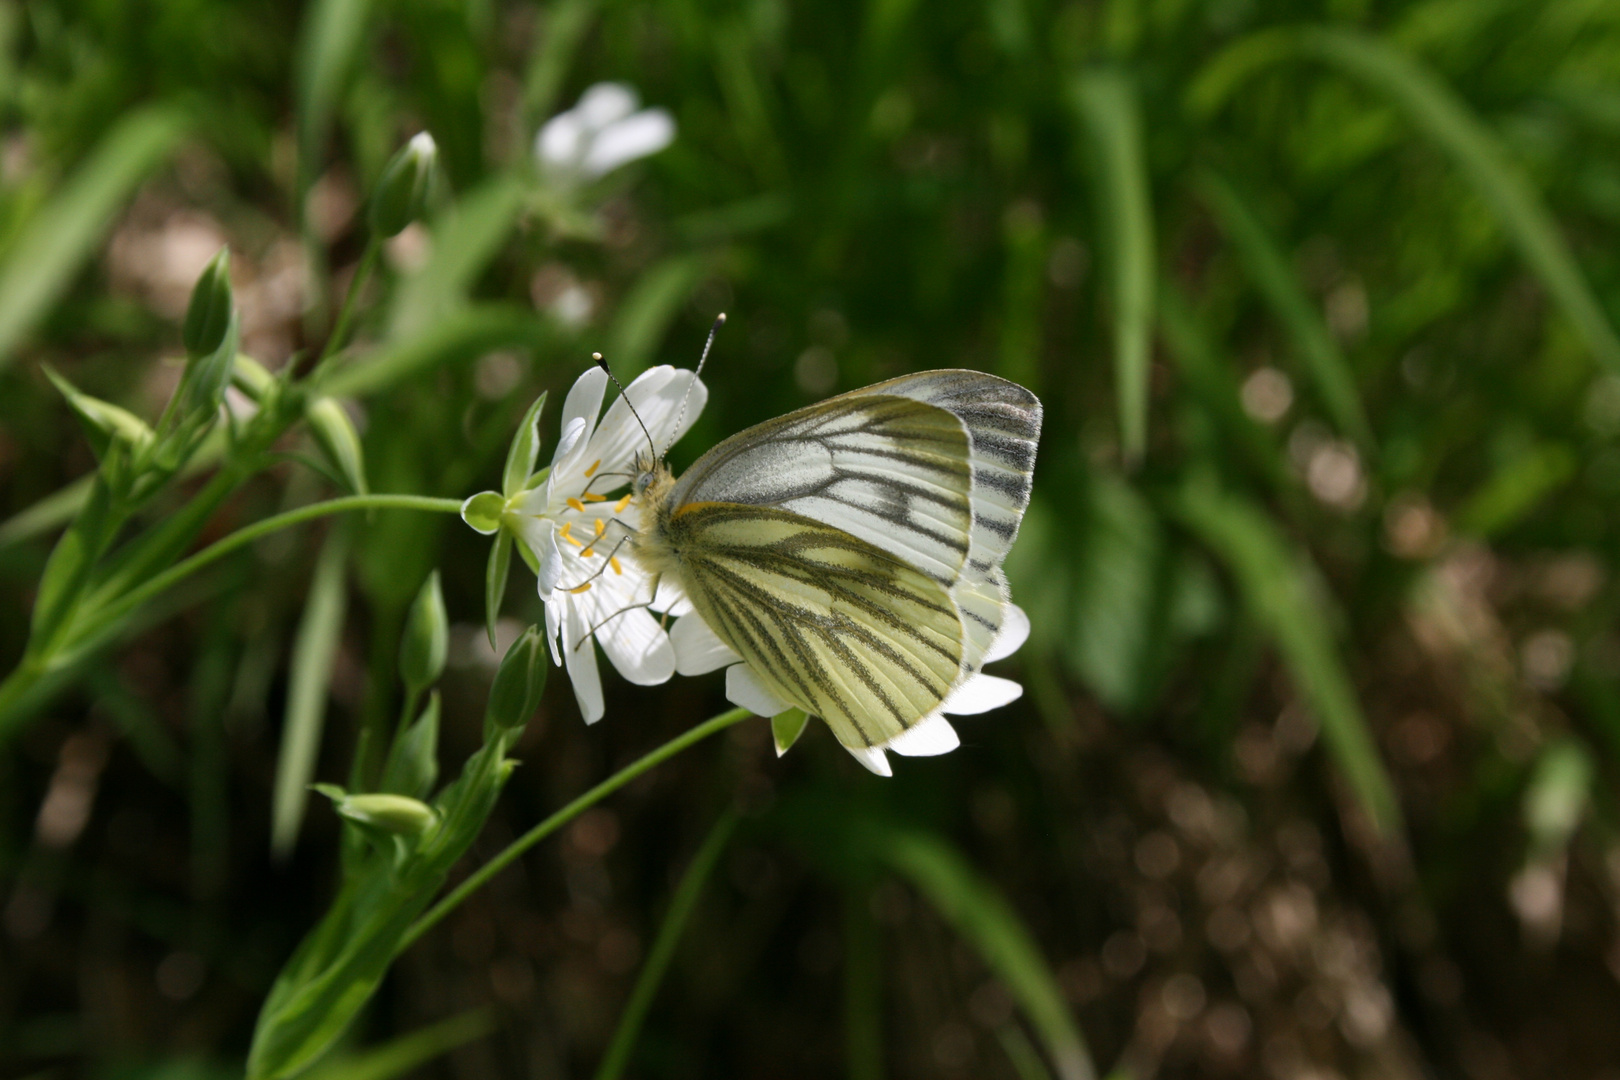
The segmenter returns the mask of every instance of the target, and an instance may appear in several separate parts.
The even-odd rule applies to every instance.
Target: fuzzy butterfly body
[[[647,571],[680,584],[702,624],[680,619],[671,637],[734,667],[727,679],[733,697],[768,715],[796,705],[826,721],[844,745],[876,771],[888,771],[881,750],[933,754],[956,744],[941,712],[975,712],[1003,702],[978,669],[1021,644],[1028,623],[1010,601],[1001,567],[1028,502],[1042,407],[1032,393],[1013,383],[975,371],[943,370],[905,376],[836,397],[746,430],[709,450],[677,481],[662,464],[647,463],[636,483],[644,515],[632,549]]]

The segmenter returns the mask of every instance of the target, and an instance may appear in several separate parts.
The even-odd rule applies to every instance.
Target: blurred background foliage
[[[780,761],[760,720],[660,767],[497,878],[402,957],[332,1074],[571,1077],[597,1068],[649,953],[669,970],[640,1011],[626,1070],[637,1076],[1086,1076],[1160,1077],[1620,1077],[1620,852],[1611,782],[1620,750],[1620,526],[1612,509],[1620,488],[1620,5],[1611,0],[1113,0],[514,2],[506,0],[175,0],[160,4],[29,0],[0,9],[0,664],[22,656],[35,584],[95,460],[42,365],[141,416],[154,417],[179,377],[179,318],[202,265],[229,242],[246,353],[273,369],[318,353],[365,244],[363,198],[392,152],[423,127],[437,136],[444,178],[432,219],[390,243],[337,386],[361,420],[371,490],[457,497],[497,483],[507,440],[540,390],[558,398],[598,348],[624,380],[656,361],[690,365],[717,310],[731,314],[709,369],[710,404],[674,457],[678,467],[726,434],[835,392],[915,369],[968,366],[1022,381],[1048,410],[1033,504],[1008,569],[1035,636],[1007,666],[1028,688],[1020,704],[962,724],[964,748],[871,779],[817,729]],[[343,778],[362,722],[398,709],[394,662],[407,606],[430,570],[441,571],[454,629],[442,716],[446,763],[472,751],[495,657],[482,640],[484,541],[448,518],[393,511],[273,536],[176,591],[46,705],[0,729],[0,1066],[9,1076],[238,1076],[256,1011],[279,965],[331,899],[338,831],[333,814],[311,806],[290,859],[270,859],[271,805],[294,647],[315,577],[330,661],[316,778]],[[716,678],[639,690],[609,677],[608,719],[587,731],[562,679],[514,752],[524,762],[473,855],[481,859],[621,764],[723,707]],[[536,127],[609,78],[675,115],[674,145],[568,199],[532,179]],[[295,433],[282,460],[222,503],[202,539],[334,492]],[[521,567],[508,587],[505,640],[541,616]],[[203,469],[146,513],[160,521],[204,481]]]

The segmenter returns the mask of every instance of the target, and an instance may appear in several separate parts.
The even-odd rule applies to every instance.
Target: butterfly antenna
[[[686,391],[673,429],[672,442],[678,438],[691,395],[706,362],[718,331],[726,322],[728,316],[723,312],[718,314],[710,329],[700,360]]]
[[[620,392],[621,397],[646,436],[649,446],[654,455],[658,455],[657,447],[644,423],[629,399],[624,387],[612,372],[601,353],[593,352],[592,359],[607,375]]]

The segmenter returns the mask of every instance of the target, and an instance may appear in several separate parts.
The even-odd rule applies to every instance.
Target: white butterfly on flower
[[[590,724],[604,716],[604,699],[593,640],[627,681],[642,685],[658,685],[674,675],[677,660],[664,626],[648,608],[678,616],[688,609],[671,581],[654,602],[655,579],[622,548],[624,529],[608,530],[612,520],[633,528],[640,512],[631,496],[618,493],[631,480],[633,463],[649,436],[665,446],[675,443],[701,411],[708,393],[693,372],[660,365],[640,375],[597,423],[609,375],[595,367],[579,376],[563,404],[560,438],[545,482],[508,499],[502,518],[534,555],[554,661],[566,667],[584,719]]]
[[[633,492],[640,523],[630,547],[636,561],[664,587],[675,583],[692,608],[669,632],[679,672],[691,675],[726,667],[727,697],[762,716],[778,717],[796,707],[824,719],[844,747],[873,772],[890,775],[885,751],[918,756],[946,753],[960,743],[945,714],[974,714],[1009,703],[1022,693],[1018,683],[981,673],[984,664],[1013,653],[1029,635],[1028,619],[1010,600],[1002,566],[1027,506],[1042,409],[1034,394],[1006,380],[972,371],[942,370],[901,377],[836,397],[742,432],[706,452],[678,481],[661,461],[664,448],[647,417],[652,446],[637,462]],[[801,728],[777,728],[779,754],[796,738]]]

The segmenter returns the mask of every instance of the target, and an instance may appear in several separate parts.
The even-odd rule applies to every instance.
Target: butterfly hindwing
[[[963,649],[960,618],[946,588],[930,575],[850,533],[788,510],[726,502],[697,502],[680,506],[668,520],[669,540],[683,552],[684,583],[698,614],[747,661],[756,675],[781,699],[799,703],[826,721],[846,746],[871,747],[887,742],[942,704],[959,674]]]

